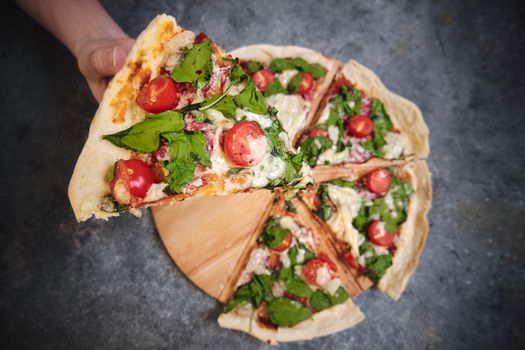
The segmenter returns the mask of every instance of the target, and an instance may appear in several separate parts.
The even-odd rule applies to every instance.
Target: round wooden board
[[[153,208],[153,216],[161,239],[171,257],[184,274],[196,285],[206,293],[222,302],[227,301],[231,293],[231,286],[241,267],[239,263],[244,261],[249,243],[255,239],[260,226],[263,225],[270,210],[274,195],[266,189],[254,192],[222,196],[191,198],[181,202],[177,202]]]

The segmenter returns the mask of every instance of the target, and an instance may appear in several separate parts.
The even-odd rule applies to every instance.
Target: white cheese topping
[[[222,113],[214,109],[208,109],[206,112],[207,116],[212,122],[216,127],[214,133],[213,150],[210,159],[212,164],[212,168],[213,172],[221,175],[226,173],[229,169],[231,167],[221,147],[220,142],[220,138],[222,133],[224,129],[228,129],[233,126],[233,122],[224,117]]]
[[[340,279],[338,278],[334,278],[327,283],[323,285],[322,284],[323,289],[329,293],[330,295],[334,295],[341,286],[342,284]]]
[[[282,281],[276,281],[272,286],[272,293],[274,297],[281,297],[283,296],[286,289]]]
[[[316,270],[316,282],[319,286],[323,286],[329,282],[331,278],[331,274],[329,268],[326,266],[322,266]]]
[[[386,196],[383,198],[385,199],[385,203],[392,217],[395,218],[397,217],[397,212],[395,207],[393,198],[391,194],[391,192],[388,192]]]
[[[317,242],[311,230],[308,229],[303,227],[298,233],[296,236],[297,240],[301,243],[308,247],[312,250],[316,250],[317,246]]]
[[[352,226],[353,219],[357,216],[362,204],[362,199],[354,189],[345,187],[340,187],[332,185],[328,185],[328,192],[329,198],[333,201],[337,208],[337,212],[329,219],[327,223],[335,232],[338,238],[349,244],[352,253],[355,257],[359,257],[359,232]]]
[[[273,156],[271,152],[267,152],[265,156],[261,162],[257,165],[251,168],[254,174],[254,177],[251,184],[252,187],[263,187],[267,185],[270,181],[279,178],[283,175],[285,168],[285,163],[281,158]]]
[[[281,123],[284,129],[288,134],[290,139],[294,139],[296,134],[304,127],[305,120],[310,108],[310,102],[303,99],[301,96],[297,95],[276,94],[266,98],[266,103],[274,107],[278,110],[277,117]]]
[[[405,148],[406,143],[406,138],[402,134],[387,132],[384,137],[386,143],[383,147],[384,157],[386,159],[394,159],[399,158],[402,154]]]
[[[297,263],[301,264],[302,263],[304,262],[305,257],[305,253],[306,251],[304,249],[300,248],[299,250],[298,248],[298,253],[296,259]]]
[[[164,183],[153,183],[148,190],[147,194],[143,201],[146,202],[150,202],[155,201],[167,196],[167,194],[163,192],[164,189],[167,185],[167,183],[162,182]]]
[[[283,216],[285,217],[281,217],[279,221],[279,225],[283,228],[291,231],[292,233],[300,231],[300,227],[297,224],[293,219],[292,217],[288,216]]]
[[[285,87],[286,88],[290,81],[299,71],[294,69],[288,69],[290,70],[285,70],[275,76],[280,81],[284,88]]]
[[[243,110],[243,109],[238,108],[236,111],[236,119],[240,121],[242,117],[245,117],[247,121],[253,121],[257,123],[258,123],[261,128],[268,128],[272,126],[272,120],[269,116],[265,115],[262,115]]]
[[[339,128],[335,126],[331,125],[330,127],[329,125],[327,132],[328,130],[329,139],[334,143],[332,144],[336,144],[339,138]]]
[[[284,251],[279,253],[280,256],[280,260],[282,264],[285,268],[287,268],[291,266],[291,262],[289,257],[288,254],[288,249]]]
[[[247,264],[235,286],[235,288],[246,283],[250,282],[253,273],[258,274],[271,274],[267,267],[267,263],[269,255],[269,250],[265,247],[259,247],[254,249],[251,253]]]
[[[347,148],[340,152],[336,152],[336,148],[330,148],[324,152],[319,156],[317,161],[317,165],[332,164],[332,165],[339,164],[343,162],[350,156],[349,149]]]
[[[386,247],[379,246],[372,244],[373,247],[376,255],[389,255],[390,253]]]

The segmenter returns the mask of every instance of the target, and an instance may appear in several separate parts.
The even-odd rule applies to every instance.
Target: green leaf
[[[235,84],[246,78],[247,76],[243,69],[237,64],[230,68],[229,74],[229,78],[232,83]]]
[[[363,232],[367,226],[370,219],[370,214],[369,216],[368,210],[366,206],[362,205],[359,211],[357,216],[354,219],[352,224],[359,232]]]
[[[327,71],[322,65],[318,64],[311,64],[301,58],[292,59],[286,58],[277,58],[272,61],[270,65],[270,69],[276,73],[280,73],[285,70],[294,69],[301,71],[308,72],[317,80],[325,76]]]
[[[282,228],[279,224],[279,219],[275,217],[271,217],[268,221],[267,225],[261,237],[262,242],[267,246],[272,249],[273,249],[281,245],[282,241],[290,234],[290,230]]]
[[[306,282],[296,277],[293,273],[290,267],[286,268],[282,268],[279,273],[279,279],[283,282],[285,286],[287,291],[295,295],[300,297],[304,297],[308,298],[312,296],[313,291]]]
[[[371,117],[374,123],[374,128],[373,137],[371,141],[366,141],[361,143],[362,146],[369,151],[375,156],[381,157],[385,154],[382,149],[386,142],[384,138],[385,134],[393,128],[393,125],[389,117],[384,108],[384,105],[380,101],[376,99],[372,99],[371,106]]]
[[[303,159],[307,164],[311,166],[315,166],[318,156],[324,152],[332,146],[332,142],[321,136],[315,136],[317,137],[308,139],[302,143],[299,146],[303,155]]]
[[[106,182],[110,183],[111,182],[113,181],[114,177],[115,169],[115,165],[113,165],[108,171],[108,173],[106,175]]]
[[[272,61],[270,65],[270,69],[274,72],[279,73],[283,72],[284,70],[295,69],[295,67],[291,59],[283,58],[277,58]]]
[[[328,308],[332,305],[329,298],[322,291],[318,290],[316,290],[313,294],[310,300],[311,305],[314,310],[319,311]]]
[[[247,168],[237,167],[235,168],[231,168],[228,170],[226,175],[228,176],[236,174],[245,169]]]
[[[103,136],[103,138],[111,142],[117,146],[143,153],[149,153],[158,149],[160,142],[160,133],[175,132],[182,130],[185,124],[181,113],[171,111],[167,111],[159,114],[147,116],[146,119],[123,131],[110,135]]]
[[[322,204],[317,208],[316,213],[317,215],[326,222],[327,221],[330,219],[333,213],[332,208],[329,206],[325,204]]]
[[[385,273],[388,268],[392,265],[392,255],[378,255],[380,256],[375,256],[365,259],[367,269],[366,274],[371,280],[377,283],[380,279]]]
[[[225,306],[223,312],[227,313],[233,310],[238,307],[243,305],[247,303],[251,303],[252,302],[253,294],[249,286],[248,285],[244,285],[238,289]]]
[[[172,72],[172,78],[177,82],[181,82],[192,83],[196,89],[200,89],[204,87],[210,79],[213,68],[212,57],[212,48],[210,39],[201,43],[196,44],[189,48],[184,48],[184,60],[177,66],[176,66]]]
[[[333,185],[340,187],[353,188],[355,188],[355,183],[352,181],[345,180],[341,179],[335,179],[337,180],[332,180],[330,183]]]
[[[328,293],[327,295],[329,299],[331,304],[334,305],[340,304],[345,302],[349,297],[347,293],[344,289],[345,288],[340,287],[334,294],[335,295],[331,295]]]
[[[263,96],[256,87],[253,81],[249,78],[247,87],[241,91],[238,95],[234,96],[234,100],[237,106],[241,108],[257,114],[266,114],[268,109]]]
[[[167,176],[166,180],[169,190],[174,193],[179,193],[185,185],[193,180],[196,166],[192,160],[187,158],[179,158],[168,164],[164,167],[171,173]]]
[[[248,63],[247,61],[246,67],[247,73],[251,75],[258,71],[263,69],[264,68],[262,64],[260,62],[256,61],[249,61]]]
[[[171,160],[186,159],[190,159],[207,167],[211,167],[210,157],[207,146],[205,134],[201,131],[197,131],[192,133],[178,132],[180,133],[166,133],[161,135],[169,142]]]
[[[286,93],[287,91],[283,86],[279,80],[280,79],[274,79],[272,83],[268,86],[264,93],[264,96],[267,97],[280,93]]]
[[[292,326],[312,316],[312,312],[307,308],[298,302],[294,301],[284,298],[277,298],[267,303],[265,307],[265,311],[269,318],[272,323],[279,326]]]
[[[195,160],[197,162],[207,167],[211,167],[212,165],[210,159],[210,155],[208,149],[204,132],[200,131],[196,131],[188,136],[190,140],[191,148],[191,153]]]
[[[272,299],[273,297],[271,290],[273,284],[275,280],[274,274],[268,275],[261,274],[261,275],[254,274],[252,281],[249,286],[254,296],[254,306],[258,306],[262,300],[268,301]]]
[[[301,74],[299,73],[298,73],[292,77],[287,86],[287,88],[288,92],[293,93],[297,92],[302,80]]]

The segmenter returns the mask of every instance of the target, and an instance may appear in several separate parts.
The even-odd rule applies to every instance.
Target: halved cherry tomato
[[[252,79],[254,82],[257,88],[262,92],[266,91],[269,85],[273,82],[275,78],[275,74],[269,69],[263,69],[256,72],[252,75]]]
[[[144,161],[137,159],[132,159],[128,160],[118,160],[115,165],[114,177],[110,184],[110,189],[115,200],[121,204],[131,204],[136,201],[145,197],[150,187],[155,181],[155,177],[153,171]]]
[[[194,42],[194,44],[198,44],[207,40],[209,40],[209,38],[205,32],[201,32],[195,37]]]
[[[166,76],[159,76],[143,86],[136,99],[136,101],[139,106],[146,111],[152,113],[159,113],[173,108],[178,104],[179,100],[176,81]]]
[[[313,88],[315,84],[315,80],[311,73],[305,72],[301,72],[301,81],[297,89],[296,93],[302,95],[304,95],[310,92]]]
[[[392,179],[392,175],[387,169],[383,168],[378,168],[368,173],[366,177],[366,186],[370,191],[380,195],[385,195],[389,191]]]
[[[362,268],[357,262],[354,257],[350,251],[345,251],[342,255],[342,257],[344,261],[355,269],[357,270],[361,270]]]
[[[322,253],[320,255],[312,259],[305,264],[303,268],[303,275],[307,283],[312,284],[310,285],[318,286],[317,279],[317,273],[318,269],[326,266],[332,272],[337,272],[337,266],[333,263],[329,257]]]
[[[348,128],[351,135],[357,137],[366,137],[372,134],[374,128],[374,124],[371,118],[365,115],[356,115],[351,117],[348,123]]]
[[[256,122],[248,121],[244,121],[235,125],[225,133],[223,146],[227,157],[234,163],[239,166],[245,167],[250,166],[254,166],[260,163],[265,156],[268,143],[264,132]]]
[[[392,246],[394,239],[396,235],[395,233],[390,233],[386,230],[384,222],[378,220],[374,220],[370,224],[368,228],[368,236],[370,240],[373,244],[381,246],[388,247]]]
[[[290,232],[283,240],[279,246],[273,249],[278,252],[282,252],[286,250],[291,246],[293,237],[292,233]]]

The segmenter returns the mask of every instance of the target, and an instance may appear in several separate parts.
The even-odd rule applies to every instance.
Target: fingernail
[[[116,45],[113,49],[113,67],[116,67],[117,64],[116,59],[117,52],[117,48]]]

